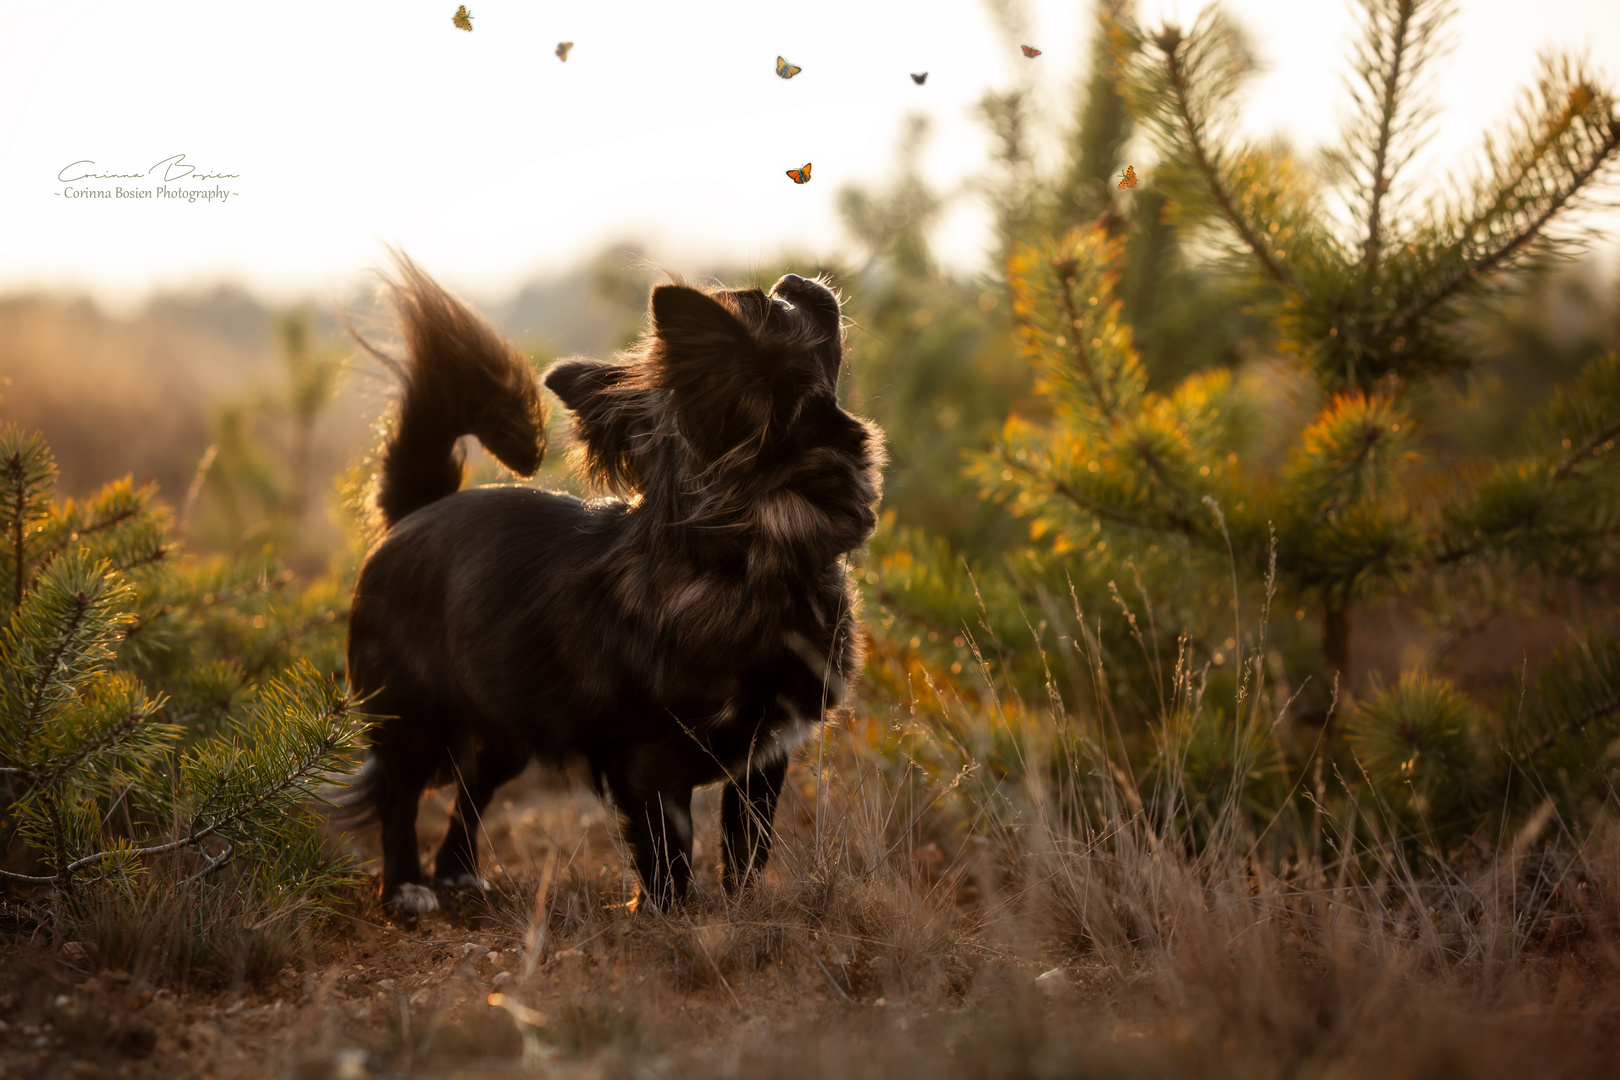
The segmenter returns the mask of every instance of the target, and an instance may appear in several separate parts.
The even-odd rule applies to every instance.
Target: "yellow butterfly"
[[[776,59],[776,72],[778,76],[784,79],[789,79],[801,72],[803,68],[787,63],[783,57],[779,55]]]
[[[575,44],[572,42],[560,42],[555,51],[555,55],[563,62],[567,61],[569,52]]]
[[[793,170],[787,170],[785,174],[797,184],[802,184],[806,183],[810,180],[812,164],[807,162],[802,168]]]
[[[472,17],[465,5],[460,5],[457,11],[453,17],[453,23],[456,27],[465,31],[471,32],[473,28],[471,24]]]

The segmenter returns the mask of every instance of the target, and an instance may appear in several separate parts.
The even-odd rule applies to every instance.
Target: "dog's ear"
[[[603,395],[621,381],[626,371],[625,366],[584,359],[572,359],[559,362],[550,367],[543,377],[544,385],[560,398],[566,407],[577,414],[592,411],[594,403],[598,408],[604,404]]]
[[[659,380],[670,391],[678,425],[690,442],[714,457],[757,435],[770,418],[771,385],[750,331],[728,308],[704,292],[681,285],[660,285],[653,290],[650,304],[653,330],[659,344],[653,353]]]
[[[583,457],[582,466],[593,481],[610,490],[629,492],[640,484],[633,458],[636,437],[650,428],[644,393],[631,384],[633,371],[630,366],[583,359],[571,359],[554,364],[543,377],[543,382],[573,414],[573,432]]]

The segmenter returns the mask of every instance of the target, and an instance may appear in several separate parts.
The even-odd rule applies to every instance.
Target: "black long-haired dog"
[[[860,665],[861,644],[845,558],[871,535],[880,492],[881,434],[836,403],[843,339],[838,297],[822,283],[787,274],[772,288],[705,291],[675,283],[652,290],[649,333],[616,364],[576,359],[553,365],[543,380],[571,411],[580,466],[610,496],[593,501],[511,485],[462,490],[457,439],[471,433],[509,469],[531,475],[544,453],[541,395],[519,351],[402,256],[395,294],[409,356],[397,366],[405,385],[394,429],[381,459],[376,504],[389,532],[368,556],[355,589],[348,650],[349,679],[379,716],[368,761],[344,801],[381,819],[384,900],[410,912],[438,906],[417,861],[415,825],[420,794],[436,779],[456,784],[455,810],[433,867],[435,883],[454,886],[478,882],[477,821],[496,788],[535,758],[558,765],[580,757],[620,814],[648,902],[661,907],[685,897],[691,873],[693,787],[722,780],[723,881],[731,891],[747,884],[768,859],[773,818],[790,751],[813,731]]]

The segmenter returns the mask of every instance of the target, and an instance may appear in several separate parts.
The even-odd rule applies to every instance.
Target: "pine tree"
[[[45,887],[73,907],[154,874],[164,881],[194,880],[233,867],[244,889],[268,903],[305,905],[333,898],[355,879],[352,866],[328,854],[310,802],[326,774],[352,766],[365,720],[337,684],[298,655],[312,628],[330,634],[337,614],[321,594],[266,602],[288,580],[257,566],[247,572],[181,557],[167,538],[168,515],[150,489],[119,480],[84,502],[54,502],[55,467],[43,438],[8,426],[0,434],[0,526],[6,538],[0,564],[0,781],[6,798],[4,851],[13,867],[21,856],[28,871],[0,870],[0,884],[9,890]]]
[[[1603,663],[1587,660],[1569,700],[1544,689],[1531,713],[1494,720],[1431,677],[1373,691],[1354,707],[1352,607],[1400,591],[1420,606],[1486,573],[1591,581],[1614,573],[1620,526],[1620,484],[1613,447],[1620,430],[1620,357],[1597,359],[1524,425],[1519,444],[1483,459],[1461,457],[1432,435],[1445,378],[1469,365],[1468,317],[1579,245],[1580,236],[1559,224],[1612,173],[1620,142],[1613,97],[1574,61],[1550,59],[1519,112],[1464,186],[1421,203],[1403,174],[1424,127],[1423,78],[1435,60],[1448,5],[1417,0],[1369,0],[1363,6],[1354,113],[1323,170],[1272,144],[1244,143],[1229,132],[1234,96],[1251,63],[1235,28],[1216,12],[1187,35],[1171,27],[1149,36],[1120,21],[1118,69],[1132,119],[1151,135],[1160,160],[1145,167],[1179,242],[1215,251],[1211,266],[1262,320],[1263,349],[1279,360],[1237,371],[1208,366],[1159,389],[1143,361],[1121,286],[1132,272],[1131,240],[1107,217],[1013,247],[1006,267],[1018,342],[1037,373],[1041,406],[1011,415],[995,448],[972,463],[985,495],[1029,521],[1030,548],[1007,563],[1006,589],[980,588],[987,611],[945,615],[966,587],[927,541],[877,550],[875,601],[902,622],[1023,629],[1022,638],[1143,642],[1140,650],[1115,647],[1095,691],[1164,733],[1178,724],[1245,724],[1261,678],[1272,665],[1321,676],[1317,709],[1353,715],[1340,752],[1415,829],[1466,831],[1506,792],[1600,790],[1612,768],[1599,744],[1617,720],[1603,693]],[[1170,709],[1158,658],[1170,654],[1207,673],[1199,716]],[[882,606],[898,581],[918,583],[921,598]],[[1287,750],[1297,771],[1313,751],[1309,741]],[[1513,755],[1499,754],[1502,730],[1513,731]],[[1582,656],[1608,657],[1601,638]]]

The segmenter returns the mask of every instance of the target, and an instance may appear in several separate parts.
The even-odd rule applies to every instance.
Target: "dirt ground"
[[[881,979],[862,978],[855,948],[841,951],[826,933],[824,955],[781,957],[783,941],[766,942],[765,957],[737,962],[737,937],[752,939],[745,914],[726,907],[718,888],[718,789],[697,793],[697,901],[676,920],[628,909],[635,883],[621,856],[615,817],[595,796],[532,770],[500,791],[484,822],[496,892],[447,898],[442,910],[415,919],[397,918],[373,902],[343,917],[301,965],[288,965],[266,986],[164,987],[129,971],[101,969],[80,945],[49,951],[41,945],[8,947],[0,977],[0,1078],[109,1076],[171,1080],[250,1077],[355,1078],[376,1075],[615,1075],[632,1064],[655,1067],[673,1052],[686,1062],[735,1057],[738,1036],[804,1038],[857,1012],[888,1010]],[[555,889],[551,924],[560,930],[541,942],[528,932],[530,903],[550,855]],[[425,861],[446,822],[449,792],[427,798],[418,826]],[[375,856],[374,833],[353,840],[356,854]],[[558,894],[565,876],[589,886],[565,898]],[[770,939],[771,914],[755,929]],[[779,887],[774,866],[762,888]]]
[[[1620,954],[1607,934],[1592,934],[1558,956],[1524,957],[1506,965],[1438,970],[1371,942],[1300,938],[1284,921],[1223,923],[1200,905],[1177,930],[1173,948],[1105,956],[1026,933],[1030,915],[1009,916],[1011,898],[987,902],[997,883],[942,867],[937,845],[879,856],[889,875],[823,874],[803,856],[817,822],[807,769],[795,765],[778,823],[784,838],[766,880],[743,902],[728,902],[718,890],[717,790],[697,797],[697,901],[671,918],[626,908],[633,893],[611,814],[595,797],[528,774],[498,794],[485,822],[493,892],[450,899],[442,910],[415,920],[395,919],[372,902],[344,915],[295,962],[261,984],[165,985],[138,972],[103,969],[82,945],[0,944],[0,1078],[53,1078],[361,1080],[370,1077],[738,1077],[1009,1080],[1022,1077],[1375,1077],[1380,1080],[1445,1076],[1613,1076],[1620,1057]],[[425,803],[420,830],[425,855],[446,821],[444,793]]]

